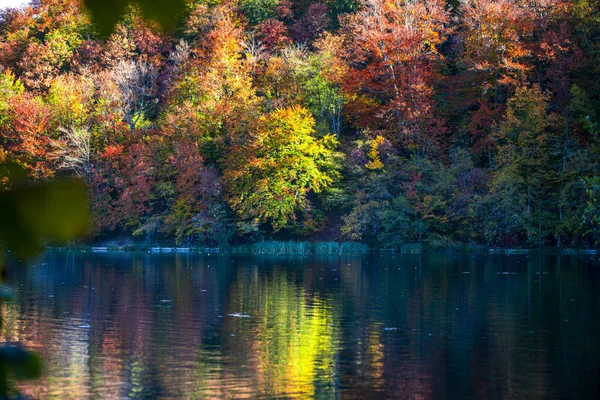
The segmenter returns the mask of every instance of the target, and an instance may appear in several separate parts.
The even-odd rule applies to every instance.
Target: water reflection
[[[375,255],[361,258],[275,257],[122,254],[52,253],[12,278],[19,293],[16,302],[3,305],[3,340],[19,340],[43,354],[47,369],[42,381],[22,387],[24,392],[38,398],[368,398],[512,398],[516,397],[599,398],[600,354],[598,343],[600,321],[598,269],[575,257],[479,256],[431,256],[423,258]]]

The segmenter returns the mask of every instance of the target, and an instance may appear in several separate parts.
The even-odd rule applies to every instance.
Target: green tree
[[[276,12],[277,0],[242,0],[240,3],[240,8],[242,12],[248,19],[251,24],[255,25],[261,22],[275,17]]]
[[[551,184],[549,177],[553,172],[549,150],[548,119],[547,110],[549,97],[536,86],[531,87],[518,87],[514,95],[508,102],[507,110],[500,126],[498,141],[498,151],[495,157],[496,168],[490,187],[490,191],[480,210],[488,215],[480,215],[487,222],[484,235],[491,242],[505,238],[524,236],[530,244],[541,244],[546,237],[548,204],[547,191]],[[492,213],[486,213],[486,209],[496,210]]]
[[[310,210],[310,204],[307,197],[310,191],[318,193],[330,187],[338,175],[336,161],[338,154],[334,151],[338,141],[331,134],[320,138],[315,137],[315,122],[308,110],[299,106],[276,110],[270,114],[260,118],[254,131],[250,133],[248,143],[232,148],[224,163],[224,176],[227,187],[229,204],[242,218],[270,224],[276,230],[283,228],[296,219],[296,212],[305,212]]]

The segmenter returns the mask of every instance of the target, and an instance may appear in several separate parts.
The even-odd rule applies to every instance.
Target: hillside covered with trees
[[[460,243],[506,246],[594,247],[600,236],[600,3],[594,0],[240,0],[188,1],[179,24],[166,32],[131,5],[110,34],[103,34],[77,0],[35,0],[28,8],[0,10],[0,163],[20,163],[32,180],[43,181],[55,177],[78,176],[88,185],[94,224],[91,241],[128,237],[144,243],[176,243],[182,245],[224,246],[263,238],[360,241],[381,248],[416,242],[445,247]],[[10,178],[0,181],[1,186],[10,187]]]

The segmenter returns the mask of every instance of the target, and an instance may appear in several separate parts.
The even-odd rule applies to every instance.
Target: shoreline
[[[109,245],[105,246],[95,245],[45,246],[48,251],[87,251],[95,253],[122,252],[145,252],[155,254],[171,253],[188,254],[192,253],[209,255],[214,254],[220,255],[227,254],[283,255],[358,255],[371,253],[408,255],[421,254],[467,254],[490,255],[538,255],[542,254],[571,255],[586,255],[593,256],[600,253],[595,249],[584,249],[568,248],[564,249],[548,248],[507,248],[476,246],[466,246],[460,249],[453,247],[436,247],[420,246],[412,244],[406,248],[396,249],[383,249],[369,248],[364,244],[358,244],[357,248],[344,250],[341,245],[337,248],[331,248],[331,242],[317,242],[298,248],[297,242],[276,242],[277,248],[254,248],[255,244],[225,247],[227,248],[209,247],[150,246],[139,244],[117,245]],[[330,245],[325,249],[318,249],[319,245]]]

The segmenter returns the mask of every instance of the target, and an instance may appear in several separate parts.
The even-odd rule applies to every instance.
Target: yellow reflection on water
[[[241,339],[237,345],[247,346],[250,361],[255,367],[254,375],[256,394],[290,398],[313,398],[317,393],[317,385],[321,395],[334,389],[336,343],[339,343],[339,317],[334,311],[330,299],[319,296],[294,283],[293,277],[274,271],[273,275],[265,277],[254,274],[237,280],[232,289],[231,293],[243,293],[241,286],[245,287],[250,296],[234,297],[229,307],[233,310],[241,310],[252,317],[247,320],[251,327],[246,337]],[[231,320],[230,325],[235,332],[237,322],[247,322]]]

